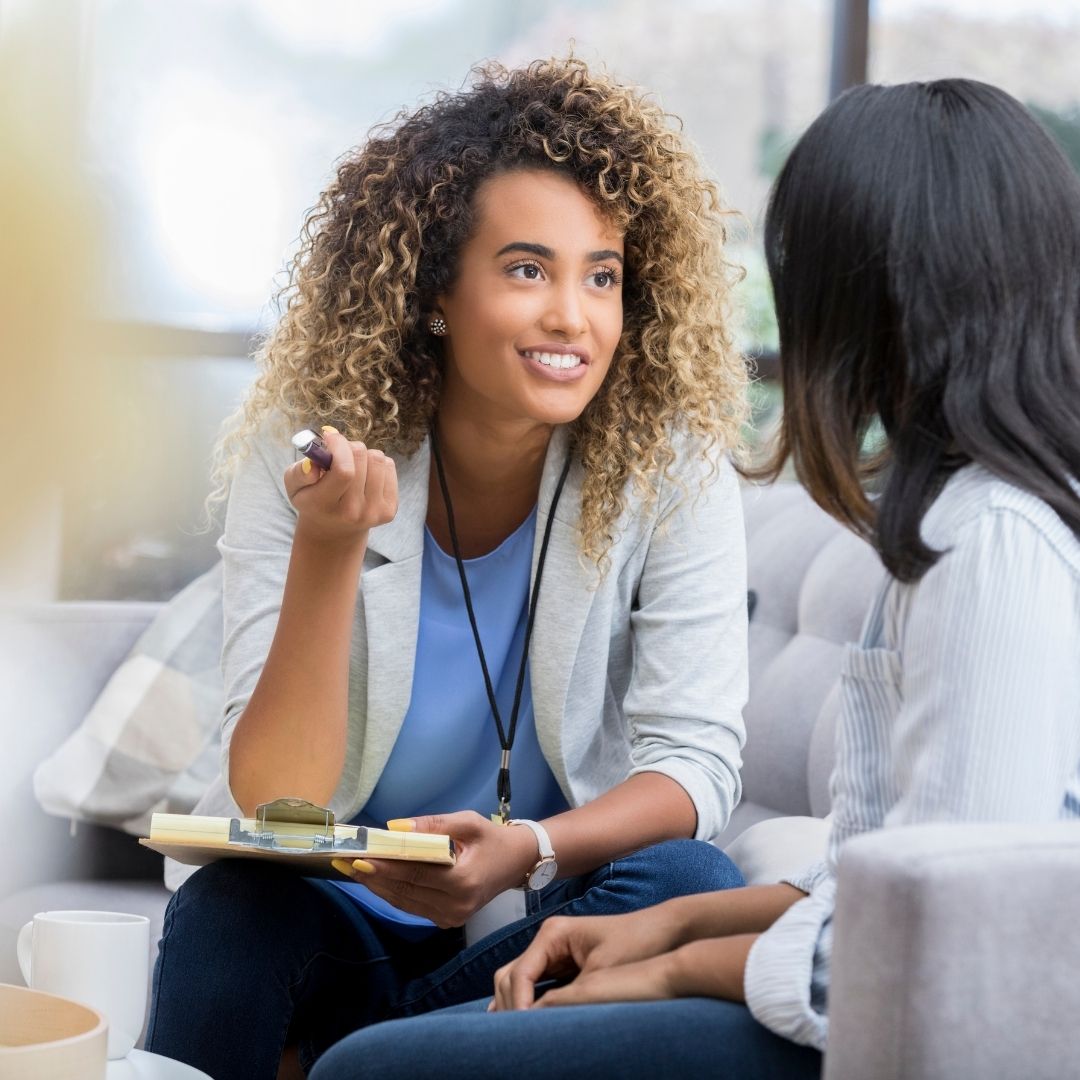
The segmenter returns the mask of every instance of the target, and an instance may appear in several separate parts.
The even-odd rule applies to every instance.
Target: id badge
[[[490,902],[476,912],[465,924],[465,939],[467,947],[505,926],[526,917],[526,906],[525,891],[521,889],[510,889],[496,895]]]

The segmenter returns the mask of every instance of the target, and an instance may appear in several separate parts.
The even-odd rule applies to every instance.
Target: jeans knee
[[[710,843],[692,839],[673,839],[646,849],[650,856],[653,874],[666,884],[672,896],[722,890],[742,886],[744,881],[739,869],[725,853]]]
[[[257,928],[263,935],[277,931],[286,934],[305,897],[295,895],[298,889],[305,889],[302,879],[289,869],[269,864],[255,864],[245,861],[224,859],[205,865],[183,884],[170,901],[167,917],[169,926],[185,930],[190,926],[220,939],[242,940]]]

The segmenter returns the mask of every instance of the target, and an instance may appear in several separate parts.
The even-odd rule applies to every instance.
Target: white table
[[[134,1048],[126,1058],[107,1062],[106,1080],[213,1080],[208,1075],[191,1066],[172,1059]]]

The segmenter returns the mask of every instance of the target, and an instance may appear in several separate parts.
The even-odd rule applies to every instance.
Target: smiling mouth
[[[553,353],[532,350],[522,353],[527,357],[543,365],[554,369],[567,370],[579,367],[584,363],[583,359],[580,355],[573,353]]]

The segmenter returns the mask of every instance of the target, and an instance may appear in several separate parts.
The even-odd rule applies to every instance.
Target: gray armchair
[[[932,825],[897,828],[855,838],[845,846],[839,869],[830,1006],[830,1035],[825,1080],[1059,1080],[1080,1075],[1080,823],[1062,823],[1045,826]]]

